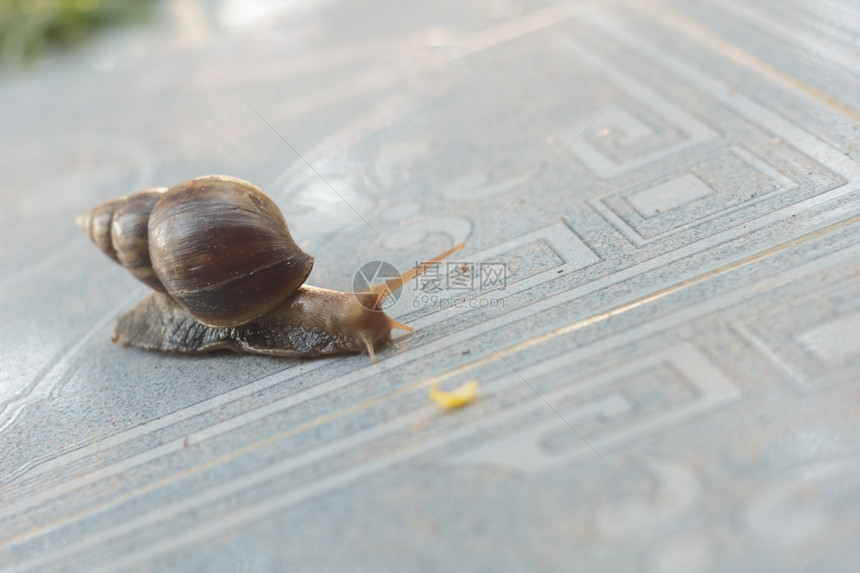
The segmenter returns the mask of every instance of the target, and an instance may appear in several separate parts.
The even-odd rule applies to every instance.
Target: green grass
[[[152,0],[0,0],[0,63],[16,67],[30,62],[55,50],[71,47],[85,40],[95,29],[115,23],[137,19],[146,14]]]

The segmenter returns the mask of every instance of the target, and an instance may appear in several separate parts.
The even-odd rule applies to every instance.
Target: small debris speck
[[[430,387],[429,392],[430,398],[444,409],[452,409],[461,407],[473,401],[476,396],[479,383],[476,379],[466,382],[450,392],[446,392],[439,389],[439,382]]]

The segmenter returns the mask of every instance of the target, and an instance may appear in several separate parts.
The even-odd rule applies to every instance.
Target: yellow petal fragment
[[[429,395],[432,400],[445,409],[452,409],[461,407],[473,401],[476,396],[479,383],[477,380],[471,380],[466,382],[450,392],[446,392],[439,389],[439,382],[429,388]]]

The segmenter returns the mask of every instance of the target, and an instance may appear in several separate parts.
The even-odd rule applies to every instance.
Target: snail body
[[[245,324],[232,327],[212,327],[199,321],[179,303],[164,293],[153,293],[119,318],[116,329],[118,339],[149,350],[180,352],[204,352],[220,350],[294,357],[314,357],[327,354],[354,353],[366,353],[375,356],[375,350],[390,342],[392,327],[401,326],[381,311],[370,311],[355,303],[354,294],[303,285],[291,298],[262,316]],[[348,319],[353,312],[353,321]]]
[[[118,318],[115,340],[147,349],[181,352],[203,352],[226,349],[242,352],[307,357],[329,354],[363,352],[375,359],[375,350],[389,342],[392,328],[412,329],[388,317],[380,308],[386,297],[408,280],[460,248],[463,244],[399,276],[359,293],[347,293],[303,285],[313,266],[313,258],[296,245],[277,206],[256,186],[237,178],[216,175],[195,178],[168,189],[153,188],[97,206],[77,219],[78,225],[105,254],[156,291]]]

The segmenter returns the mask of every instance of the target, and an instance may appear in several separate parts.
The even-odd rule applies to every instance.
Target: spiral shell
[[[77,219],[77,223],[94,243],[106,254],[129,271],[132,275],[157,291],[167,292],[152,267],[148,247],[148,223],[150,211],[168,188],[160,187],[145,190],[128,197],[122,197],[96,207]]]
[[[137,278],[155,289],[166,292],[204,324],[221,327],[243,324],[263,315],[290,296],[304,283],[313,266],[313,258],[298,247],[292,238],[280,210],[263,192],[251,183],[228,176],[206,176],[193,179],[166,190],[152,189],[96,207],[78,219],[78,223],[101,250],[128,269]]]

